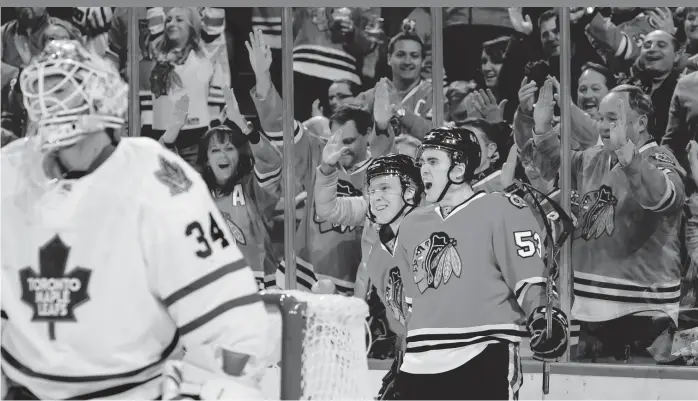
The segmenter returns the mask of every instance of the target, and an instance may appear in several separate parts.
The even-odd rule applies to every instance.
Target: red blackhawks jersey
[[[259,143],[251,145],[255,160],[253,172],[246,174],[229,194],[213,193],[215,201],[247,263],[253,270],[260,289],[272,287],[276,285],[275,275],[278,263],[282,256],[275,253],[269,231],[269,227],[276,205],[281,197],[281,156],[276,148],[271,145],[267,139],[262,136]]]
[[[406,297],[412,298],[412,312],[407,324],[407,345],[401,370],[411,373],[426,374],[441,373],[460,366],[482,351],[486,344],[497,342],[519,343],[527,334],[524,324],[534,308],[546,302],[541,230],[531,211],[521,198],[512,194],[478,192],[445,216],[438,205],[424,207],[410,213],[401,224],[396,249],[401,276],[406,280],[413,279],[413,285],[404,286]]]
[[[410,275],[404,279],[394,252],[394,240],[387,244],[383,243],[380,239],[376,238],[370,249],[366,262],[370,282],[376,287],[378,296],[386,307],[386,315],[392,331],[401,336],[404,336],[406,323],[411,313],[412,305],[412,298],[405,296],[405,286],[413,286],[414,284]]]
[[[328,139],[313,134],[296,120],[294,124],[295,175],[308,193],[305,211],[296,234],[296,246],[298,250],[296,264],[297,268],[296,275],[299,288],[310,289],[317,280],[328,279],[332,281],[339,292],[347,294],[353,293],[357,270],[361,261],[361,248],[362,226],[346,226],[322,220],[317,217],[313,190],[317,172],[316,168],[321,164],[323,150]],[[255,103],[263,130],[274,143],[283,144],[283,107],[281,98],[273,87],[263,100],[258,98],[254,87],[250,93]],[[367,168],[372,158],[358,163],[350,172],[340,168],[337,188],[337,196],[361,196]],[[282,261],[277,272],[276,282],[280,287],[285,281],[285,262]]]
[[[679,232],[685,195],[682,180],[683,170],[669,150],[650,141],[639,149],[630,166],[625,168],[612,162],[612,152],[599,145],[581,152],[573,152],[571,164],[573,185],[579,194],[572,199],[574,212],[578,220],[572,244],[572,261],[574,269],[574,301],[571,318],[583,321],[605,321],[634,313],[654,311],[667,313],[676,320],[681,293],[680,288],[681,269]],[[556,136],[541,135],[536,138],[537,148],[552,170],[559,166],[559,140]]]
[[[431,120],[433,111],[433,92],[431,80],[420,79],[419,83],[411,89],[402,95],[401,103],[404,108],[424,120]],[[407,134],[417,138],[422,138],[424,135],[422,124],[416,126],[412,126],[409,121],[401,121],[400,129],[396,131],[395,135]],[[356,98],[355,102],[364,106],[370,110],[373,110],[375,97],[375,87],[359,94]]]
[[[2,227],[13,235],[2,235],[2,330],[2,373],[41,399],[156,399],[161,396],[160,379],[164,361],[184,346],[191,351],[206,344],[222,345],[234,351],[257,357],[263,357],[267,317],[253,276],[199,174],[184,161],[149,138],[124,138],[98,169],[82,178],[49,182],[41,170],[42,158],[31,139],[16,141],[2,149]]]

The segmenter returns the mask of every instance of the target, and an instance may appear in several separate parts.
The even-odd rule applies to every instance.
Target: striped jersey
[[[225,19],[220,8],[205,7],[205,16],[202,20],[202,28],[207,34],[207,41],[201,40],[201,55],[199,63],[193,63],[188,59],[183,66],[177,66],[177,72],[181,78],[192,84],[195,78],[202,82],[206,81],[205,85],[192,92],[186,91],[190,98],[190,107],[196,104],[194,113],[190,117],[183,129],[189,129],[207,125],[211,118],[216,118],[225,105],[225,100],[222,93],[222,86],[231,82],[231,76],[228,53],[229,49],[228,38],[225,33]],[[136,9],[139,20],[139,31],[141,47],[139,55],[139,94],[141,117],[141,125],[151,125],[155,129],[167,130],[167,121],[172,115],[169,108],[160,110],[158,114],[162,113],[165,120],[154,121],[153,109],[155,100],[151,90],[150,76],[155,63],[152,59],[152,43],[164,33],[165,18],[159,13],[149,13],[145,6]],[[150,9],[160,8],[164,12],[168,11],[171,7],[154,7]],[[188,85],[184,83],[186,87],[196,88],[201,85]],[[194,69],[184,67],[188,64],[193,65]],[[173,97],[175,101],[179,98],[180,94]]]
[[[252,7],[252,30],[261,30],[265,44],[274,49],[281,49],[282,17],[283,7]]]
[[[317,280],[328,279],[334,283],[338,291],[347,294],[353,293],[357,270],[361,261],[361,249],[362,225],[354,226],[347,226],[319,219],[315,211],[314,190],[317,168],[321,163],[323,150],[328,139],[313,134],[296,120],[294,126],[295,175],[308,194],[304,213],[296,233],[296,246],[297,250],[296,269],[298,288],[310,289]],[[261,100],[257,95],[254,87],[250,92],[259,115],[261,126],[273,143],[283,145],[283,107],[281,98],[272,85],[268,94]],[[337,187],[337,196],[361,196],[367,168],[372,160],[370,158],[356,164],[351,171],[340,169]],[[281,262],[277,274],[276,281],[279,286],[285,282],[285,262]]]
[[[255,160],[253,171],[245,175],[233,188],[232,192],[224,194],[214,192],[213,197],[248,265],[254,272],[259,288],[263,289],[274,286],[276,269],[281,256],[275,252],[270,235],[271,223],[275,208],[281,196],[281,168],[282,160],[278,150],[261,134],[260,142],[256,144],[250,144]]]
[[[357,57],[367,54],[371,44],[365,40],[354,41],[335,40],[331,34],[327,12],[326,8],[296,8],[294,18],[294,32],[293,67],[294,71],[307,75],[331,81],[345,79],[361,85],[361,79],[357,66]],[[374,7],[366,9],[357,8],[352,11],[351,17],[359,30],[360,21],[380,12],[380,8]]]
[[[2,149],[2,226],[13,234],[2,236],[2,339],[2,372],[41,399],[155,399],[160,397],[160,378],[164,360],[177,354],[183,345],[190,351],[206,344],[219,345],[255,357],[264,355],[267,315],[254,279],[200,175],[188,164],[149,138],[123,138],[107,160],[92,173],[78,179],[49,182],[41,170],[42,160],[32,140],[18,140]]]
[[[412,299],[405,295],[405,286],[414,286],[410,276],[403,278],[394,250],[395,240],[391,241],[387,244],[376,238],[369,252],[366,262],[368,274],[371,283],[376,287],[378,296],[385,306],[387,319],[391,330],[403,338],[406,330],[406,323],[410,316]]]
[[[407,134],[419,139],[422,138],[431,126],[430,119],[431,121],[433,110],[433,92],[431,79],[422,79],[411,89],[402,95],[401,105],[421,121],[416,124],[407,116],[400,119],[399,129],[396,131],[396,135]],[[355,102],[364,106],[370,110],[373,110],[375,97],[375,87],[368,90],[357,95]]]
[[[521,197],[511,194],[477,192],[446,215],[437,204],[421,208],[410,213],[401,223],[396,248],[401,276],[404,280],[413,280],[412,285],[404,287],[406,297],[412,298],[412,312],[407,324],[407,344],[401,370],[415,374],[429,374],[445,372],[462,365],[480,353],[489,343],[504,342],[518,344],[528,333],[524,326],[527,319],[535,308],[546,303],[545,278],[541,230],[531,211]]]
[[[685,173],[671,152],[652,140],[637,149],[630,165],[625,167],[613,162],[614,153],[603,146],[596,146],[584,151],[573,151],[571,161],[572,186],[579,194],[572,199],[572,208],[578,220],[572,244],[572,261],[574,268],[574,301],[571,318],[583,321],[605,321],[632,314],[652,311],[667,314],[677,321],[681,291],[680,226],[685,193],[682,177]],[[559,140],[554,133],[535,136],[537,150],[542,156],[541,174],[555,175],[560,164]]]

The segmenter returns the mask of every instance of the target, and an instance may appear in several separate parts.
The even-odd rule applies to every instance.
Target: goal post
[[[277,320],[270,319],[277,327],[270,328],[282,334],[273,341],[280,341],[280,392],[280,400],[374,400],[374,390],[369,385],[369,372],[367,356],[365,322],[368,315],[368,305],[362,299],[340,295],[316,294],[294,290],[267,290],[262,292],[262,298],[267,306],[278,308],[281,317],[279,329]]]

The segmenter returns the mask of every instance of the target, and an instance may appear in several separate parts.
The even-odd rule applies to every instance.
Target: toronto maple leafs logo
[[[400,271],[398,267],[393,267],[388,271],[385,289],[385,295],[386,305],[393,314],[396,319],[404,326],[406,323],[406,317],[408,313],[404,292],[404,285],[402,281]]]
[[[351,227],[320,220],[316,213],[314,215],[314,220],[318,225],[320,233],[326,233],[332,231],[342,234],[355,229],[355,227]],[[354,187],[351,183],[340,179],[337,185],[337,197],[345,197],[362,196],[362,192]]]
[[[600,238],[604,234],[611,236],[615,228],[615,207],[618,202],[617,198],[613,195],[612,189],[607,185],[603,185],[597,190],[586,193],[582,199],[579,206],[580,214],[580,224],[575,234],[575,238],[582,238],[587,241]]]
[[[87,291],[92,271],[83,267],[77,267],[73,269],[66,276],[66,268],[70,250],[59,237],[55,237],[39,249],[39,275],[30,267],[26,267],[19,271],[22,293],[21,300],[33,308],[32,322],[48,322],[49,338],[55,341],[55,322],[75,322],[76,320],[73,310],[90,299]]]
[[[457,241],[444,232],[437,232],[431,234],[428,239],[417,245],[413,254],[412,270],[414,281],[422,294],[429,288],[437,289],[443,282],[444,286],[450,279],[452,275],[460,277],[462,270],[462,263],[459,255],[456,249]]]
[[[186,175],[182,167],[174,162],[168,161],[165,157],[161,156],[159,157],[160,169],[154,173],[156,178],[168,187],[172,196],[174,196],[188,191],[192,187],[192,182]]]
[[[238,244],[242,245],[246,245],[246,239],[244,235],[242,230],[234,223],[232,218],[230,214],[226,212],[221,212],[234,238]]]

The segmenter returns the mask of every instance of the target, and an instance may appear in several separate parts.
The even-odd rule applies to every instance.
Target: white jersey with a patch
[[[190,352],[202,344],[220,345],[254,357],[263,353],[267,317],[255,280],[200,175],[180,158],[148,138],[124,138],[107,160],[92,173],[79,179],[49,183],[39,169],[41,157],[30,140],[17,141],[2,149],[2,317],[2,372],[41,399],[110,399],[154,399],[160,396],[160,377],[164,359],[177,355],[183,345]]]

